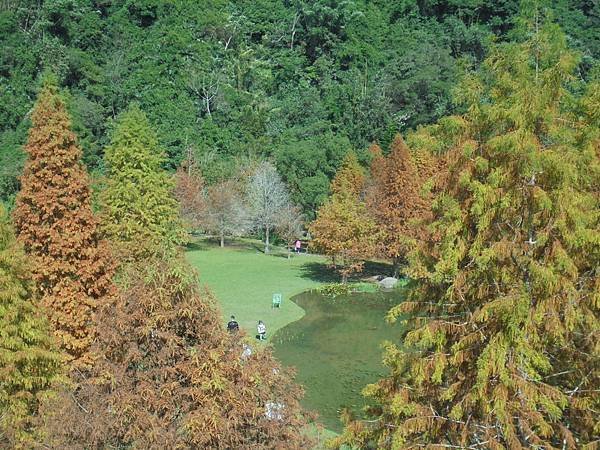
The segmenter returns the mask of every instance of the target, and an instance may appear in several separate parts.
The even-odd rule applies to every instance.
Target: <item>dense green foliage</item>
[[[123,256],[145,256],[167,248],[172,250],[183,240],[183,229],[178,217],[179,211],[177,202],[173,196],[174,181],[162,167],[163,157],[156,135],[147,118],[137,105],[133,105],[119,117],[110,145],[106,150],[104,158],[107,169],[106,185],[100,196],[102,224],[103,230]]]
[[[468,109],[465,115],[450,117],[431,129],[427,146],[433,149],[442,128],[447,135],[449,172],[442,192],[436,197],[429,226],[430,239],[423,239],[412,255],[409,275],[419,281],[408,301],[392,309],[389,318],[405,321],[409,328],[401,347],[389,344],[384,359],[392,374],[364,390],[376,403],[370,410],[374,420],[350,423],[337,444],[350,443],[365,449],[435,448],[546,449],[597,448],[600,429],[599,415],[600,283],[600,223],[598,190],[600,175],[597,81],[583,87],[574,72],[578,62],[576,54],[567,48],[565,36],[536,7],[523,10],[528,39],[495,47],[485,64],[483,73],[467,77],[458,94]]]
[[[397,261],[408,253],[408,275],[416,281],[410,299],[390,312],[390,319],[405,321],[408,331],[401,345],[388,345],[384,360],[391,374],[364,391],[373,401],[368,422],[347,419],[346,431],[331,445],[364,448],[591,448],[598,445],[600,318],[599,244],[600,126],[599,42],[600,4],[595,0],[402,0],[169,0],[4,0],[0,4],[0,202],[14,206],[13,223],[30,261],[34,286],[8,228],[0,216],[0,429],[0,441],[27,438],[40,400],[56,375],[59,360],[29,302],[36,291],[67,358],[69,374],[84,374],[74,392],[65,391],[49,432],[60,448],[91,446],[225,447],[303,447],[297,391],[267,352],[240,361],[238,335],[227,335],[211,302],[176,251],[183,238],[171,171],[185,158],[196,161],[203,181],[185,191],[183,196],[211,200],[183,205],[228,210],[237,216],[227,233],[249,228],[232,195],[220,189],[238,176],[246,181],[248,197],[271,209],[254,214],[268,247],[271,228],[287,239],[297,235],[301,208],[309,220],[314,248],[328,255],[345,279],[384,247]],[[103,233],[114,243],[121,265],[121,293],[113,297],[113,259],[92,211],[90,182],[84,163],[98,181]],[[66,93],[46,83],[32,106],[43,71],[53,72]],[[247,285],[230,306],[244,313]],[[268,192],[275,180],[281,200],[251,192]],[[260,183],[251,168],[270,166]],[[372,158],[372,180],[365,180],[363,166]],[[407,146],[392,137],[407,130]],[[284,405],[289,412],[285,418],[272,415]],[[221,214],[219,229],[223,242],[225,222]],[[79,427],[64,426],[65,416]]]
[[[40,404],[58,381],[61,373],[61,357],[57,350],[47,321],[40,310],[35,294],[35,286],[22,248],[18,245],[4,209],[0,204],[0,448],[31,448],[35,432],[34,423]]]
[[[294,199],[311,215],[326,197],[329,182],[348,150],[362,152],[375,139],[386,149],[395,132],[439,119],[452,109],[450,93],[462,65],[480,63],[494,32],[501,39],[514,37],[513,24],[519,1],[445,0],[366,1],[302,0],[208,1],[178,0],[168,1],[117,0],[97,2],[74,0],[13,0],[0,3],[0,156],[0,198],[10,201],[15,192],[23,158],[19,149],[26,136],[28,113],[35,97],[37,77],[42,69],[52,69],[70,92],[69,106],[89,170],[102,170],[102,152],[107,143],[109,123],[135,99],[156,127],[160,143],[167,153],[166,165],[174,169],[188,147],[192,147],[202,165],[204,177],[209,184],[225,177],[249,158],[273,156],[285,181],[290,185]],[[557,0],[553,2],[556,18],[568,32],[571,46],[583,51],[582,74],[584,78],[598,55],[600,5],[590,0]]]

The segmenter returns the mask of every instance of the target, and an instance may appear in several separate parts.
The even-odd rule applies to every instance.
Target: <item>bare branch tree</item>
[[[299,207],[289,204],[281,210],[278,219],[276,226],[276,232],[286,241],[288,252],[288,259],[290,258],[291,250],[291,245],[295,239],[301,238],[304,225],[304,218]]]
[[[300,18],[300,14],[299,13],[295,13],[294,18],[292,23],[290,41],[290,49],[294,50],[293,49],[296,32],[296,25],[297,25]]]
[[[235,182],[230,179],[209,187],[207,191],[206,202],[206,211],[205,216],[202,222],[206,230],[219,236],[220,242],[220,246],[224,248],[225,238],[229,236],[239,236],[245,231],[247,220],[246,210],[243,204],[240,190]]]
[[[214,109],[214,106],[219,95],[222,81],[222,73],[218,70],[210,71],[206,72],[197,70],[195,67],[190,70],[189,79],[187,85],[191,93],[200,101],[202,108],[210,118]]]
[[[262,162],[258,166],[249,179],[246,193],[250,222],[254,228],[264,231],[265,237],[265,253],[269,253],[269,244],[270,232],[275,228],[280,221],[281,212],[290,207],[290,201],[287,189],[276,169],[274,165],[268,162]]]

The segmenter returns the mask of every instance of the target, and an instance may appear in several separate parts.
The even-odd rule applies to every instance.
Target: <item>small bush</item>
[[[332,283],[320,287],[316,289],[319,293],[326,296],[331,298],[335,298],[341,295],[347,295],[353,293],[373,293],[378,291],[378,286],[372,283],[354,283],[350,284],[346,283]]]
[[[353,290],[352,286],[350,284],[338,283],[333,283],[331,284],[324,285],[316,289],[316,291],[323,295],[328,296],[326,297],[334,298],[341,295],[346,295],[350,294]]]

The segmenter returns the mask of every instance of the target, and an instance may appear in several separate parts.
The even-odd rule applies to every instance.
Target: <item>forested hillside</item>
[[[322,444],[320,421],[303,401],[303,387],[325,399],[317,409],[340,416],[345,429],[326,443],[329,449],[599,449],[600,437],[600,0],[0,0],[0,448],[43,448],[314,449]],[[319,286],[313,300],[325,309],[361,290],[392,289],[387,319],[397,331],[384,341],[383,368],[361,355],[377,351],[361,343],[383,339],[364,311],[350,309],[310,320],[312,328],[298,333],[317,338],[307,346],[289,334],[282,334],[298,356],[323,371],[297,377],[273,357],[280,328],[294,317],[292,291]],[[365,409],[354,400],[361,373],[374,378],[364,389]],[[219,271],[219,278],[199,278],[196,269]],[[216,297],[210,289],[220,284],[235,288]],[[349,348],[353,354],[333,351],[318,341]],[[322,395],[334,385],[345,389],[334,396]],[[328,285],[336,270],[343,283]],[[319,331],[345,329],[328,338]],[[210,251],[216,237],[219,253]],[[338,320],[342,314],[361,320]]]
[[[454,111],[452,90],[465,68],[478,67],[492,41],[520,38],[515,24],[520,1],[446,0],[244,0],[94,0],[2,0],[0,8],[0,199],[12,204],[24,158],[21,148],[30,124],[29,116],[43,70],[55,71],[61,85],[68,88],[68,104],[84,153],[84,161],[92,173],[103,174],[102,157],[114,118],[134,101],[146,112],[167,155],[167,168],[173,170],[187,152],[194,152],[208,185],[226,178],[253,159],[272,157],[295,199],[310,216],[327,195],[331,178],[349,150],[354,150],[363,164],[368,160],[367,145],[376,140],[386,153],[394,134],[432,122]],[[568,35],[570,46],[583,54],[578,76],[588,78],[600,53],[600,4],[593,0],[560,0],[552,2],[555,19]]]

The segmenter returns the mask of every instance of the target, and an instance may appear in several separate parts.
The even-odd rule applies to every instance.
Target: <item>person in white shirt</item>
[[[259,320],[258,323],[257,327],[258,337],[259,340],[265,340],[266,338],[266,327],[262,320]]]

